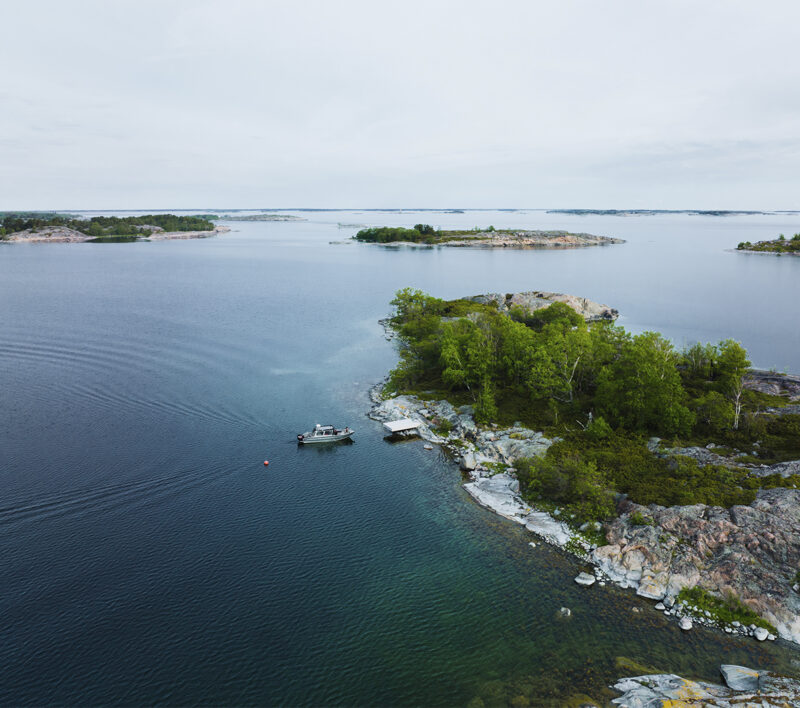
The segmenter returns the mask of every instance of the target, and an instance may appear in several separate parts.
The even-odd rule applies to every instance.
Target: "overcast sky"
[[[0,0],[0,209],[55,209],[288,207],[522,207],[800,209],[800,6],[798,2],[591,0],[417,2],[268,0],[47,2]]]

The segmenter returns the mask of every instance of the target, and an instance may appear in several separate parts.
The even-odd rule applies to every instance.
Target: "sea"
[[[800,675],[800,650],[784,641],[762,643],[700,628],[685,633],[632,591],[613,586],[582,588],[572,581],[585,565],[535,539],[518,526],[476,505],[462,488],[461,472],[440,450],[424,450],[421,441],[389,442],[381,425],[367,418],[370,391],[397,362],[397,351],[379,323],[398,288],[415,287],[445,299],[487,292],[552,291],[580,295],[620,310],[619,323],[633,332],[659,330],[679,346],[731,338],[742,342],[756,367],[800,374],[800,258],[735,253],[736,244],[800,232],[800,213],[707,216],[693,214],[577,215],[534,210],[281,210],[299,221],[220,221],[232,231],[207,239],[124,243],[0,244],[0,705],[108,705],[443,706],[556,705],[588,696],[601,703],[617,695],[608,686],[620,677],[655,670],[719,682],[719,664],[730,663]],[[623,238],[625,244],[570,250],[487,250],[475,248],[390,248],[353,242],[351,237],[364,226],[418,224],[447,228],[563,229]],[[295,436],[317,424],[349,425],[356,430],[352,444],[298,447]],[[236,217],[261,211],[224,212]]]

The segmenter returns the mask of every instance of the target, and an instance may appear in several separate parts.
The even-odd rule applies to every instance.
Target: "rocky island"
[[[748,242],[740,242],[737,246],[736,250],[746,252],[771,253],[782,255],[800,255],[800,232],[788,239],[781,233],[777,239],[760,241],[755,243]]]
[[[383,422],[408,417],[418,422],[421,438],[444,447],[468,478],[464,489],[483,505],[520,524],[544,540],[579,556],[592,570],[575,579],[581,584],[614,582],[658,603],[656,607],[689,631],[695,623],[764,641],[778,636],[800,643],[800,384],[800,378],[752,370],[742,347],[728,339],[716,345],[696,345],[679,353],[656,332],[632,336],[614,324],[616,310],[580,297],[541,292],[474,296],[447,302],[407,289],[393,300],[397,312],[387,324],[399,340],[400,362],[384,386],[374,389],[372,417]]]
[[[498,230],[491,226],[485,229],[461,230],[438,230],[427,224],[418,224],[411,228],[389,227],[378,227],[363,229],[352,238],[358,241],[389,246],[437,246],[528,249],[546,249],[575,248],[623,243],[622,239],[583,233],[572,233],[565,231],[552,231],[505,229]]]
[[[0,215],[0,240],[7,242],[68,243],[85,242],[122,242],[127,241],[205,238],[229,231],[229,227],[215,226],[208,216],[179,216],[167,214],[121,217],[106,217],[98,216],[87,219],[58,214],[27,214],[8,213]]]

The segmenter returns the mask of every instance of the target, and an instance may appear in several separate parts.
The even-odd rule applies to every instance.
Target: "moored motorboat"
[[[324,425],[316,424],[312,431],[296,435],[299,444],[321,443],[336,442],[351,438],[354,431],[348,427],[340,429],[332,425]]]

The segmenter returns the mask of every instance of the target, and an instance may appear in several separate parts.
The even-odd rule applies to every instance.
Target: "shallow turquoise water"
[[[478,507],[463,492],[456,467],[418,443],[388,444],[379,425],[366,419],[368,389],[393,365],[396,355],[377,324],[395,290],[409,284],[446,297],[485,291],[554,290],[587,296],[618,308],[629,329],[662,329],[679,343],[732,336],[745,341],[756,364],[800,371],[800,328],[793,326],[800,287],[800,259],[752,257],[723,250],[740,241],[799,231],[798,217],[702,217],[582,218],[531,213],[401,214],[313,213],[307,223],[234,223],[235,232],[209,240],[122,244],[4,245],[0,248],[0,413],[5,422],[0,439],[0,555],[0,608],[4,630],[0,651],[0,703],[463,705],[478,694],[489,704],[525,694],[535,703],[581,691],[597,696],[616,675],[615,656],[628,656],[661,669],[714,679],[723,661],[794,671],[795,650],[780,643],[764,645],[698,630],[686,635],[629,592],[610,587],[585,590],[571,582],[581,564],[546,547],[530,548],[524,531]],[[336,222],[413,224],[421,220],[457,226],[480,224],[562,227],[629,238],[626,245],[570,252],[396,251],[362,245],[330,245],[354,233]],[[332,448],[297,448],[293,436],[318,421],[355,426],[356,443]],[[560,606],[573,608],[571,621],[555,619]]]

